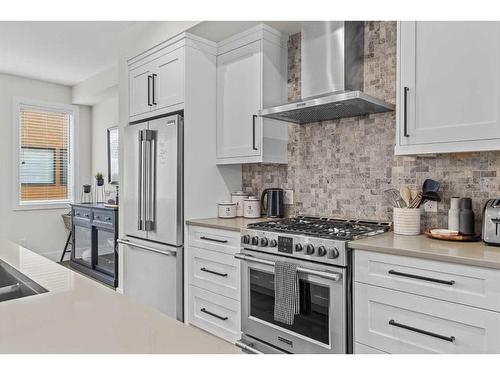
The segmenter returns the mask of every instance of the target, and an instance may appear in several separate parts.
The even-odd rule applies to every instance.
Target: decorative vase
[[[460,210],[459,206],[460,198],[456,197],[452,197],[450,201],[450,208],[448,212],[448,229],[451,230],[455,231],[459,231],[459,222]]]

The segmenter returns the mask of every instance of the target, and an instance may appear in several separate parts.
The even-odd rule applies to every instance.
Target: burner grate
[[[248,225],[248,228],[277,232],[295,234],[331,239],[350,240],[363,236],[371,235],[388,231],[392,224],[388,222],[379,222],[363,220],[351,220],[300,216],[298,217],[274,220],[265,222],[261,222]]]

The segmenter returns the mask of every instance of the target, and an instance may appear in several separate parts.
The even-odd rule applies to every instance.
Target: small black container
[[[474,213],[472,209],[472,202],[471,198],[461,198],[459,202],[459,230],[461,234],[467,235],[471,235],[475,234],[474,221]]]

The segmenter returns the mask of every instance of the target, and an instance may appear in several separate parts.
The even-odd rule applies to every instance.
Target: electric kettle
[[[277,188],[268,188],[263,191],[261,198],[261,206],[263,210],[263,213],[270,217],[277,217],[279,218],[284,217],[284,193],[283,189]]]

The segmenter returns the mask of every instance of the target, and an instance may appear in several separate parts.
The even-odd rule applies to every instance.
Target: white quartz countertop
[[[428,259],[482,267],[500,269],[500,247],[488,246],[481,242],[466,242],[446,241],[428,238],[427,236],[423,235],[412,236],[398,235],[391,232],[386,233],[350,242],[349,246],[355,249],[365,250],[386,253],[405,256],[409,256]]]
[[[188,326],[157,311],[129,300],[124,296],[102,285],[76,273],[14,243],[0,239],[0,259],[7,263],[48,290],[49,292],[29,297],[0,302],[0,353],[150,353],[225,354],[242,353],[236,346],[196,328]]]

